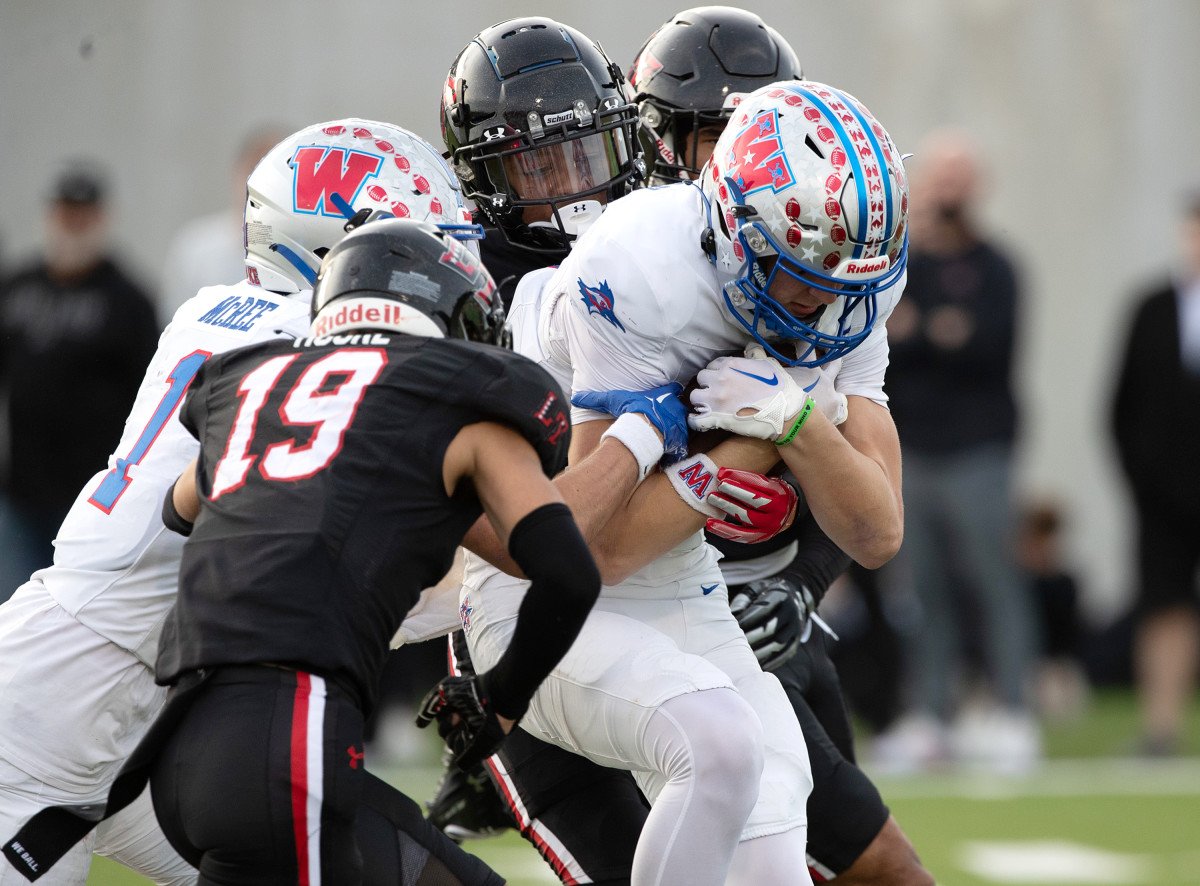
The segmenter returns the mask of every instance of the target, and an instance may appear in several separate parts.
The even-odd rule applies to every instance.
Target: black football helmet
[[[637,131],[637,109],[628,101],[623,74],[598,44],[574,29],[546,17],[525,17],[504,22],[480,32],[455,59],[443,89],[440,124],[451,164],[468,198],[515,244],[540,252],[561,252],[602,210],[602,202],[618,198],[640,184],[645,172]]]
[[[652,34],[640,50],[630,70],[629,81],[639,111],[645,154],[654,158],[649,179],[654,185],[697,177],[702,163],[697,161],[695,132],[708,125],[724,126],[741,97],[776,81],[804,79],[800,64],[791,46],[756,14],[727,6],[706,6],[681,11]]]
[[[492,278],[477,256],[448,232],[427,221],[389,218],[371,222],[344,236],[326,253],[313,289],[311,335],[318,337],[359,332],[386,331],[440,338],[456,338],[510,347],[510,336],[506,328],[504,311]]]

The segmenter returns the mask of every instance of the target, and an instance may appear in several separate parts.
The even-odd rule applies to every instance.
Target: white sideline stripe
[[[1045,761],[1027,773],[1012,775],[965,771],[925,773],[908,776],[888,776],[872,772],[869,763],[864,768],[875,782],[885,799],[952,797],[976,799],[1004,799],[1018,797],[1143,796],[1179,796],[1200,795],[1200,759],[1146,761],[1129,758],[1090,758],[1085,759]]]
[[[1130,884],[1143,883],[1153,879],[1161,866],[1156,856],[1115,852],[1070,841],[1046,840],[1039,841],[967,841],[958,850],[958,866],[963,870],[991,882],[1001,883],[1106,884]]]

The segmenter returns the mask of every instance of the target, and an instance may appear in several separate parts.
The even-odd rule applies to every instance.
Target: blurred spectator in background
[[[1089,693],[1083,666],[1083,634],[1079,611],[1079,591],[1076,579],[1065,567],[1062,560],[1061,539],[1064,517],[1058,504],[1048,499],[1028,503],[1023,510],[1018,543],[1018,559],[1031,580],[1040,623],[1041,657],[1037,673],[1036,692],[1038,711],[1045,716],[1057,720],[1071,719],[1082,714]]]
[[[246,197],[246,180],[262,157],[292,132],[276,127],[263,127],[250,132],[242,142],[232,164],[227,205],[218,211],[198,217],[185,223],[172,238],[166,252],[158,294],[157,309],[160,326],[166,326],[180,305],[195,295],[200,288],[212,285],[237,283],[245,278],[243,220]]]
[[[905,540],[897,564],[920,603],[921,625],[910,635],[905,654],[912,697],[908,713],[876,745],[882,763],[918,767],[951,759],[1005,768],[1024,768],[1040,756],[1040,732],[1027,700],[1036,647],[1036,619],[1028,579],[1014,560],[1015,528],[1010,500],[1017,411],[1011,388],[1018,295],[1014,266],[980,229],[975,213],[980,194],[982,165],[975,144],[964,132],[946,129],[929,134],[915,156],[911,179],[911,253],[906,291],[888,322],[891,356],[887,388],[904,455]],[[964,603],[978,617],[977,638],[990,703],[963,707],[964,656],[976,651],[964,648]]]
[[[51,541],[81,487],[104,463],[118,440],[144,371],[155,348],[158,330],[151,301],[109,255],[106,183],[95,168],[80,166],[67,170],[54,184],[45,219],[44,257],[0,283],[0,390],[6,400],[9,461],[3,489],[19,526],[7,542],[17,547],[4,553],[11,563],[21,562],[18,582],[27,579],[29,570],[51,564]],[[16,587],[5,585],[5,595]]]
[[[1166,281],[1140,300],[1126,329],[1128,335],[1112,405],[1112,428],[1121,464],[1132,492],[1138,527],[1138,592],[1134,649],[1134,671],[1140,699],[1142,721],[1141,752],[1156,756],[1178,753],[1186,706],[1195,689],[1200,650],[1200,597],[1197,590],[1197,569],[1200,564],[1200,193],[1195,193],[1187,204],[1182,227],[1182,260],[1173,280]]]

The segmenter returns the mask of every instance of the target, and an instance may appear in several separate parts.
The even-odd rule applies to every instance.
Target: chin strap
[[[528,224],[531,229],[548,229],[563,234],[571,244],[596,222],[605,209],[604,205],[596,200],[580,200],[572,203],[566,208],[553,207],[552,221],[538,221]]]

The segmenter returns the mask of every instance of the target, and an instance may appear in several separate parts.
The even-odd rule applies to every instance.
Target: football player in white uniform
[[[856,99],[821,83],[787,82],[760,89],[743,101],[719,142],[701,181],[633,193],[609,207],[558,269],[532,273],[522,281],[511,310],[517,350],[538,358],[575,397],[573,463],[585,457],[606,435],[620,434],[618,415],[646,389],[689,381],[715,357],[739,354],[751,343],[777,359],[818,402],[781,432],[782,441],[804,451],[793,468],[820,522],[833,541],[866,567],[878,567],[896,552],[902,533],[898,445],[882,388],[887,359],[885,321],[901,290],[906,257],[907,184],[899,156],[883,128]],[[734,437],[704,455],[689,456],[645,480],[592,543],[606,586],[579,640],[539,691],[522,728],[605,765],[631,769],[653,804],[634,860],[633,884],[804,882],[805,802],[811,783],[800,727],[775,677],[763,673],[731,613],[714,551],[703,542],[704,502],[720,464],[765,471],[779,459],[778,447]],[[524,584],[469,557],[461,598],[464,628],[477,668],[490,667],[508,643]],[[593,481],[582,464],[567,473],[581,490]]]
[[[164,528],[161,514],[165,492],[198,451],[198,443],[177,420],[178,407],[199,366],[212,354],[277,337],[307,336],[311,288],[325,251],[343,235],[350,218],[359,223],[378,212],[433,221],[471,236],[457,183],[442,160],[426,142],[398,126],[348,118],[305,128],[277,145],[248,177],[246,210],[246,281],[235,285],[207,287],[179,308],[163,333],[113,455],[79,495],[57,535],[54,564],[37,572],[0,609],[0,826],[0,839],[8,840],[37,810],[54,805],[103,804],[115,775],[161,707],[167,690],[154,684],[153,666],[161,624],[175,597],[183,537]],[[148,795],[103,824],[40,878],[43,884],[84,884],[93,851],[112,858],[159,884],[193,883],[197,873],[170,848],[157,825]],[[24,883],[30,875],[19,848],[7,841],[0,867],[0,884]]]

